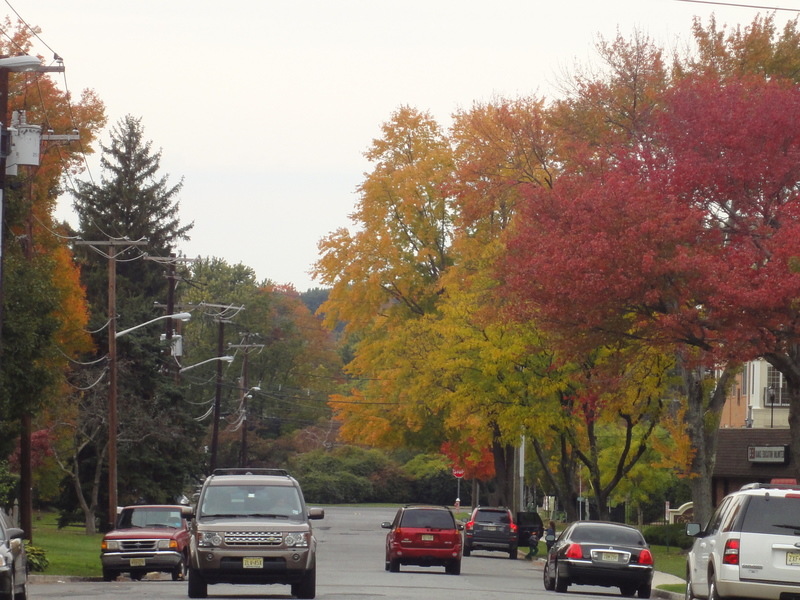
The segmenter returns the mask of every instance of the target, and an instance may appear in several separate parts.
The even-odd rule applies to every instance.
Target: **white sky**
[[[500,96],[551,95],[559,74],[592,60],[598,34],[610,40],[618,30],[627,37],[636,29],[666,48],[689,43],[692,18],[697,14],[706,24],[712,12],[721,25],[749,24],[759,10],[668,0],[405,0],[227,0],[5,0],[5,13],[15,20],[14,10],[30,25],[43,29],[33,48],[49,64],[54,50],[64,59],[66,84],[76,98],[84,88],[94,89],[107,106],[109,128],[127,114],[142,118],[146,138],[162,151],[161,172],[173,185],[183,178],[180,220],[194,223],[190,241],[179,248],[187,256],[214,256],[253,267],[258,278],[293,284],[301,292],[318,285],[307,273],[317,258],[317,241],[335,229],[348,225],[357,197],[355,191],[370,166],[362,155],[395,109],[404,104],[428,111],[445,126],[454,111]],[[800,9],[800,0],[746,0],[750,4]],[[59,204],[57,216],[75,223],[70,197]],[[780,26],[797,13],[776,12]],[[90,162],[92,178],[100,182],[99,165]],[[53,75],[63,90],[64,77]]]

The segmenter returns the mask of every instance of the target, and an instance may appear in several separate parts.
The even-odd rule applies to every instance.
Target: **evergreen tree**
[[[167,176],[160,175],[161,152],[155,152],[150,141],[145,140],[141,120],[128,115],[112,129],[110,145],[102,145],[101,165],[103,170],[100,183],[79,182],[74,204],[79,220],[79,234],[84,241],[97,243],[76,246],[76,253],[82,265],[82,281],[86,287],[99,355],[107,354],[107,330],[104,326],[110,317],[117,318],[117,331],[144,323],[164,314],[154,309],[154,304],[167,302],[169,281],[160,262],[145,259],[145,255],[167,257],[174,251],[177,241],[187,238],[192,224],[182,225],[178,219],[179,204],[177,197],[183,184],[169,185]],[[118,443],[118,498],[121,505],[144,498],[158,503],[170,500],[183,491],[184,477],[197,462],[200,430],[182,405],[183,391],[165,372],[163,361],[171,358],[159,339],[159,327],[155,325],[142,328],[120,337],[117,342],[118,383],[117,388],[119,426]],[[116,295],[115,315],[108,315],[109,256],[115,256]],[[99,447],[96,456],[104,456]]]

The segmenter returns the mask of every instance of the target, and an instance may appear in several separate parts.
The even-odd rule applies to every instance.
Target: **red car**
[[[118,517],[116,528],[104,535],[101,545],[102,576],[105,581],[114,581],[120,573],[128,572],[132,580],[140,580],[147,572],[169,572],[174,580],[185,579],[189,561],[189,540],[190,536],[187,519],[191,514],[191,507],[180,505],[137,505],[123,508]]]
[[[386,537],[385,569],[392,572],[398,572],[401,565],[411,565],[427,567],[434,566],[443,566],[448,574],[458,575],[461,571],[462,545],[461,526],[457,524],[451,511],[446,506],[410,505],[399,509],[393,521],[382,523],[382,527],[389,530]]]

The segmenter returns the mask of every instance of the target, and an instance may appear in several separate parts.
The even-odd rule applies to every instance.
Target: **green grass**
[[[103,535],[97,534],[89,536],[85,534],[83,527],[73,526],[58,529],[57,524],[58,515],[54,513],[38,513],[34,514],[33,531],[33,545],[44,549],[49,563],[43,575],[54,575],[92,577],[101,577],[100,546]]]
[[[651,550],[653,554],[656,567],[658,571],[676,576],[682,579],[686,578],[686,551],[673,546],[667,547],[668,546],[651,545]],[[686,588],[683,585],[681,592]]]

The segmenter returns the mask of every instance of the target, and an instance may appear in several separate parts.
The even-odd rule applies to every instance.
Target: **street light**
[[[230,363],[234,360],[234,357],[226,355],[226,356],[213,357],[209,359],[200,362],[192,365],[180,368],[179,371],[181,373],[194,368],[210,362],[216,361],[220,361]]]
[[[118,430],[117,407],[117,362],[116,339],[130,332],[164,319],[175,319],[186,321],[192,317],[190,313],[183,312],[175,314],[161,316],[116,333],[116,320],[113,315],[109,322],[109,338],[108,342],[109,372],[108,427],[108,468],[109,506],[108,523],[112,530],[114,526],[117,507],[117,434]]]

